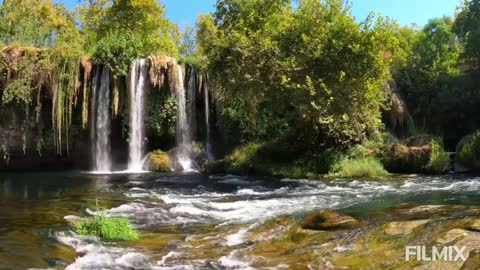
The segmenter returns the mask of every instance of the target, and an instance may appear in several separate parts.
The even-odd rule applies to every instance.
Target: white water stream
[[[148,75],[148,72],[145,59],[140,60],[135,60],[131,66],[130,81],[130,127],[129,150],[128,172],[143,172],[144,146],[144,98],[146,83]]]
[[[111,129],[110,112],[110,73],[108,68],[104,67],[101,72],[101,73],[97,70],[94,81],[93,90],[93,95],[96,100],[95,123],[95,131],[92,137],[95,143],[94,171],[98,173],[107,173],[111,171],[112,167],[110,145],[110,133]],[[98,82],[98,77],[101,76],[100,82]]]

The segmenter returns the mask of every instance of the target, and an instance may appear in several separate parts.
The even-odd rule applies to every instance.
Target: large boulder
[[[148,163],[148,168],[150,171],[165,172],[170,172],[172,169],[172,162],[170,157],[168,153],[158,150],[157,150],[150,153]]]
[[[195,168],[200,170],[204,167],[207,161],[207,155],[205,150],[202,144],[196,142],[192,142],[191,147],[186,148],[181,146],[173,148],[167,152],[170,157],[171,157],[172,165],[173,170],[178,171],[184,170],[178,160],[178,156],[181,154],[187,154],[190,158]]]
[[[424,172],[429,164],[431,153],[431,148],[429,145],[425,145],[416,147],[410,147],[406,145],[398,143],[394,143],[382,149],[381,154],[381,159],[382,163],[387,171],[391,173],[415,173]]]
[[[480,172],[480,129],[474,133],[466,136],[461,139],[457,145],[456,150],[456,163],[457,171],[463,171]]]
[[[302,224],[302,229],[317,230],[327,230],[347,228],[351,227],[360,223],[356,219],[350,216],[344,215],[334,211],[328,210],[323,210],[319,211],[315,211],[309,214],[304,220]]]

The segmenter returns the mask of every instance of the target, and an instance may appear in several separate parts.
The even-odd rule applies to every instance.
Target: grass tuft
[[[360,178],[369,178],[387,176],[388,173],[383,166],[379,160],[373,157],[360,157],[362,158],[345,159],[333,165],[329,174],[330,177],[353,178],[357,177]]]
[[[96,236],[106,240],[120,240],[124,241],[137,240],[139,239],[139,232],[133,229],[132,225],[127,218],[119,217],[108,217],[104,211],[100,211],[101,213],[100,215],[88,218],[82,221],[75,225],[75,229],[78,234],[83,235]],[[98,208],[98,202],[97,204],[97,210]]]

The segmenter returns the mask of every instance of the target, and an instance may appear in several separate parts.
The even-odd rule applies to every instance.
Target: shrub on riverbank
[[[428,171],[432,173],[442,173],[448,170],[449,165],[450,163],[450,159],[448,155],[444,151],[442,143],[437,139],[432,139],[430,143],[431,150],[430,159],[430,160],[427,166]]]
[[[339,159],[339,152],[334,149],[326,149],[315,153],[301,148],[290,145],[288,142],[278,140],[265,143],[250,143],[237,148],[228,156],[221,160],[208,162],[205,167],[205,172],[213,174],[223,173],[240,174],[254,174],[296,178],[310,177],[314,177],[322,173],[327,173],[330,167],[335,161]]]
[[[360,178],[369,178],[386,176],[389,174],[385,169],[380,161],[376,158],[372,156],[366,156],[368,157],[351,158],[353,159],[347,158],[333,165],[331,170],[329,174],[330,177],[353,178],[357,177]]]

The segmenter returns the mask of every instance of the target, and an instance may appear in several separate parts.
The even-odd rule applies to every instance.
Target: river
[[[366,220],[401,203],[414,203],[418,205],[480,205],[480,177],[465,176],[417,177],[387,179],[371,181],[357,180],[327,180],[318,181],[232,176],[210,176],[198,174],[131,174],[93,175],[81,172],[56,172],[52,173],[9,173],[0,175],[0,269],[212,269],[285,269],[297,265],[292,269],[308,269],[309,262],[294,259],[277,260],[269,258],[268,253],[274,257],[277,251],[268,252],[260,244],[283,233],[287,223],[302,219],[309,212],[319,209],[331,209]],[[142,234],[141,240],[129,242],[102,241],[93,237],[78,236],[72,231],[67,219],[94,214],[96,199],[106,207],[109,215],[128,217]],[[279,217],[289,217],[284,223]]]

